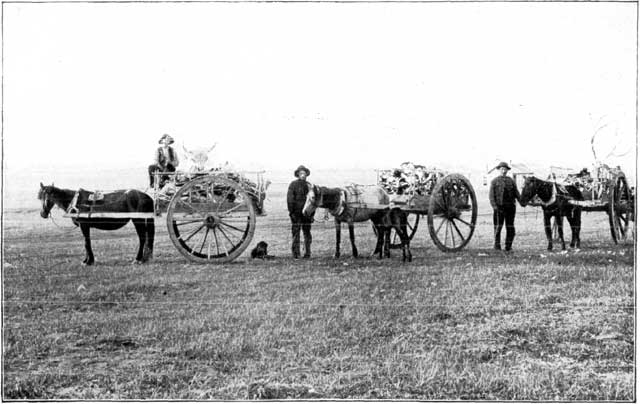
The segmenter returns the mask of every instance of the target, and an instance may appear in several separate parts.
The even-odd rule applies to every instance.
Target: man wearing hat
[[[490,186],[489,199],[492,207],[494,211],[493,215],[494,231],[494,249],[501,250],[501,231],[503,226],[506,222],[506,228],[505,251],[510,251],[512,247],[512,243],[515,236],[515,231],[514,222],[516,210],[516,200],[520,203],[520,195],[515,182],[512,177],[506,176],[511,167],[505,162],[500,162],[496,168],[500,171],[500,175],[493,179]]]
[[[164,134],[159,141],[160,147],[158,147],[155,153],[154,163],[148,167],[150,187],[154,188],[154,174],[156,171],[165,172],[175,172],[179,162],[178,156],[174,149],[169,145],[174,143],[174,139],[168,134]],[[161,181],[159,187],[163,186],[165,181],[169,179],[169,176],[165,175],[161,177]]]
[[[287,203],[289,214],[292,224],[292,253],[294,258],[300,258],[300,231],[302,230],[304,237],[304,258],[310,258],[312,237],[311,234],[311,225],[313,222],[313,218],[306,217],[302,212],[309,190],[310,184],[305,180],[310,174],[310,170],[301,164],[294,172],[294,176],[298,178],[290,183],[287,194]]]

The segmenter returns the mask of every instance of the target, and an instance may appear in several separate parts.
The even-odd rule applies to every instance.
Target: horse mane
[[[64,189],[58,188],[52,185],[48,185],[40,188],[38,192],[38,199],[43,200],[45,193],[49,194],[51,198],[55,203],[66,204],[70,203],[74,196],[76,191],[68,189]]]

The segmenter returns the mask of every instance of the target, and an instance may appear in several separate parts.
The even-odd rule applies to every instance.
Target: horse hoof
[[[340,254],[338,253],[337,252],[334,256],[335,260],[336,259],[340,258]]]

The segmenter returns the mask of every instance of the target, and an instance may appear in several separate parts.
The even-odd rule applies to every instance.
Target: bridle
[[[318,207],[321,206],[322,200],[322,193],[320,193],[320,199],[318,202],[318,193],[319,195],[318,189],[316,185],[312,185],[309,189],[306,202],[303,208],[303,212],[308,209],[304,209],[308,207],[312,207],[307,210],[310,210],[309,216],[313,215]]]
[[[539,202],[542,206],[547,207],[551,205],[556,202],[557,196],[557,186],[555,183],[546,181],[541,179],[534,176],[527,180],[529,181],[535,181],[535,184],[530,188],[533,188],[529,197],[527,201],[528,202],[538,197]],[[543,201],[538,194],[540,187],[548,183],[551,187],[551,195],[547,201]]]
[[[42,188],[41,193],[42,209],[40,213],[42,218],[46,218],[50,217],[50,214],[51,210],[55,204],[54,201],[50,200],[50,190],[49,190],[45,187],[46,188]]]

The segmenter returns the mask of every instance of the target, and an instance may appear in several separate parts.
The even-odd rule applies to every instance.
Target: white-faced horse
[[[336,237],[336,245],[335,258],[340,257],[341,225],[344,221],[348,225],[353,257],[358,257],[358,251],[355,244],[354,223],[371,220],[377,229],[378,237],[374,254],[378,253],[380,258],[390,256],[389,246],[391,229],[395,229],[401,240],[403,255],[403,261],[411,261],[412,257],[409,247],[410,240],[407,233],[407,214],[399,209],[380,208],[381,205],[389,206],[389,197],[381,187],[377,186],[366,187],[358,186],[352,186],[345,188],[333,188],[311,185],[303,209],[303,214],[307,216],[313,216],[317,208],[326,208],[335,219]],[[371,208],[364,207],[367,203],[375,207]]]

